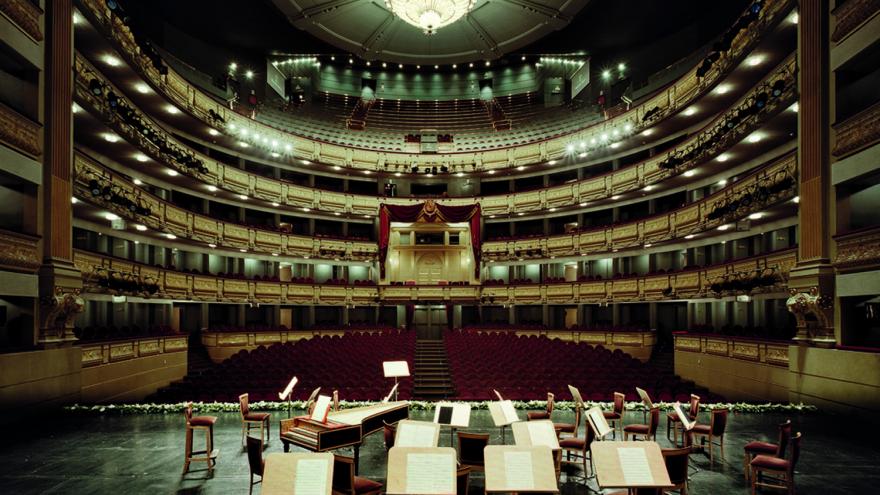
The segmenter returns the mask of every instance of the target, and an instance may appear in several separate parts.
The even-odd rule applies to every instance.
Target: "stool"
[[[192,417],[192,403],[188,402],[185,407],[184,412],[186,420],[186,432],[185,461],[183,474],[187,473],[191,462],[206,462],[208,466],[209,471],[213,470],[220,449],[213,449],[213,426],[217,419],[215,416],[204,416]],[[206,435],[205,439],[206,445],[205,450],[197,451],[193,451],[193,438],[195,430],[204,430]],[[196,457],[198,454],[203,456]]]

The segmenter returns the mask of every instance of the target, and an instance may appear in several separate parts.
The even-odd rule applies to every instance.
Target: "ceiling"
[[[350,52],[368,60],[373,59],[399,63],[424,64],[442,64],[494,59],[525,46],[552,32],[566,27],[590,0],[476,0],[473,9],[463,18],[429,36],[396,16],[386,6],[384,0],[271,0],[292,25],[346,52]]]
[[[721,2],[707,2],[703,0],[576,0],[578,7],[564,25],[547,29],[518,48],[501,45],[500,51],[521,54],[569,54],[578,52],[590,54],[593,71],[622,62],[628,65],[628,75],[637,80],[647,77],[679,59],[697,51],[733,24],[751,0],[728,0]],[[269,54],[329,54],[362,53],[360,48],[342,49],[328,42],[330,34],[319,35],[295,28],[276,4],[286,4],[285,10],[296,11],[295,0],[152,0],[148,2],[128,0],[123,3],[137,29],[171,53],[208,74],[221,73],[232,60],[258,69]],[[360,17],[348,11],[346,15],[337,15],[334,22],[343,25],[360,25]],[[477,0],[477,7],[484,10],[483,4],[514,5],[511,0]],[[424,43],[428,37],[415,28],[407,25],[413,37]],[[352,5],[377,2],[384,6],[384,0],[348,0]],[[333,0],[300,0],[299,5],[310,5]],[[463,63],[467,58],[461,57],[450,62]],[[538,5],[534,0],[514,0]],[[463,48],[475,53],[479,47]],[[416,63],[426,63],[420,54]],[[542,3],[560,5],[565,2],[547,2]],[[547,18],[536,14],[534,20]],[[558,7],[567,13],[570,7]],[[493,19],[489,24],[503,24]],[[442,30],[432,37],[443,35]]]

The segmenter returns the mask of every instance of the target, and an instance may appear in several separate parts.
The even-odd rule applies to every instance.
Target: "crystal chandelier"
[[[463,17],[473,8],[475,0],[385,0],[387,8],[404,21],[423,30],[426,35],[435,34],[438,29],[453,23]]]

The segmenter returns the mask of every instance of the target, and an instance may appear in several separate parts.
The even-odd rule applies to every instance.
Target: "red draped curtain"
[[[481,234],[480,230],[481,214],[481,208],[479,204],[460,206],[446,206],[429,201],[424,203],[411,205],[393,205],[381,204],[380,209],[379,255],[381,279],[385,277],[385,263],[387,255],[390,233],[390,223],[394,221],[399,222],[419,222],[452,223],[469,222],[472,249],[475,262],[474,271],[475,277],[479,277],[481,257]]]

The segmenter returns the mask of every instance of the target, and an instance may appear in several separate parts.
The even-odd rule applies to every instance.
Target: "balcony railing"
[[[762,289],[768,293],[782,293],[789,271],[797,262],[796,249],[790,249],[694,270],[613,280],[505,286],[339,286],[232,279],[226,279],[214,276],[180,272],[80,250],[74,251],[74,263],[84,276],[84,292],[107,292],[106,288],[90,283],[97,272],[109,270],[131,274],[137,278],[157,281],[159,288],[156,298],[217,302],[349,306],[369,306],[392,303],[400,304],[434,302],[469,304],[568,304],[625,302],[704,297],[714,297],[710,286],[723,275],[771,269],[781,276],[779,285]]]
[[[39,237],[32,236],[0,229],[0,269],[11,271],[17,271],[29,273],[35,273],[41,265],[41,255],[39,251]]]
[[[789,363],[789,342],[772,341],[739,337],[729,337],[718,335],[708,335],[681,333],[674,333],[674,347],[676,352],[691,352],[709,354],[742,360],[763,363],[787,368]]]
[[[0,11],[13,21],[20,29],[36,42],[41,42],[44,38],[42,30],[41,18],[44,11],[31,0],[0,0]]]
[[[728,218],[714,218],[710,216],[716,207],[726,204],[731,198],[757,187],[766,186],[784,177],[793,178],[796,173],[796,154],[790,153],[784,157],[704,199],[673,211],[633,222],[562,235],[514,240],[483,242],[483,259],[500,261],[524,258],[544,258],[552,256],[573,256],[613,251],[673,239],[715,228],[732,220]],[[796,194],[795,188],[789,188],[762,202],[755,202],[737,212],[742,217],[749,213],[761,210],[772,204],[793,198]]]
[[[833,126],[835,133],[835,145],[833,153],[837,158],[842,158],[866,148],[880,141],[880,101],[855,115]]]
[[[181,75],[169,67],[166,74],[160,74],[150,59],[143,54],[130,29],[99,0],[81,0],[81,5],[85,14],[115,43],[134,69],[169,99],[210,126],[251,131],[281,143],[289,142],[293,138],[293,155],[298,158],[355,168],[391,171],[406,171],[414,164],[421,166],[437,164],[436,156],[371,150],[322,142],[305,135],[294,135],[257,122],[236,113],[184,79]],[[738,33],[731,43],[731,47],[703,78],[696,77],[696,67],[670,86],[621,115],[579,131],[527,145],[476,153],[455,153],[444,155],[452,167],[472,167],[476,170],[490,170],[517,166],[563,156],[566,152],[566,146],[573,141],[588,141],[624,127],[628,122],[637,133],[642,126],[655,124],[657,119],[676,113],[707,91],[729,71],[761,39],[761,35],[783,15],[787,13],[792,3],[788,0],[769,0],[764,2],[757,21]],[[656,117],[644,119],[649,112]]]
[[[9,107],[0,103],[0,141],[21,152],[37,160],[42,154],[42,126],[17,112]]]
[[[549,208],[570,207],[584,202],[601,200],[656,184],[671,176],[676,175],[720,154],[793,102],[796,97],[795,71],[796,59],[791,56],[727,112],[720,115],[699,132],[669,151],[616,171],[575,182],[538,190],[471,198],[439,198],[434,201],[450,205],[464,205],[479,202],[485,215],[501,215],[523,212],[539,212]],[[130,108],[136,108],[92,66],[82,56],[76,55],[76,97],[82,104],[100,113],[103,119],[154,159],[206,183],[231,192],[289,206],[332,213],[344,213],[358,215],[377,215],[380,203],[409,204],[422,199],[390,198],[344,193],[308,188],[245,171],[222,163],[189,148],[142,112],[135,110],[142,121],[149,122],[152,130],[174,145],[186,150],[206,165],[207,173],[196,173],[180,166],[163,154],[136,129],[122,121],[117,112],[108,106],[106,97],[96,97],[89,89],[90,80],[96,78],[123,103]],[[770,85],[777,81],[785,82],[784,92],[721,135],[716,131],[720,125],[724,127],[733,114],[739,114],[739,105],[752,106],[758,92],[767,92]],[[695,156],[673,169],[662,168],[661,163],[676,152],[699,148]]]
[[[173,205],[137,187],[122,176],[105,168],[78,151],[74,157],[74,187],[78,197],[110,210],[131,221],[143,224],[156,231],[226,248],[239,249],[270,254],[331,259],[360,260],[374,259],[378,251],[378,245],[374,242],[301,236],[228,222],[195,213]],[[99,180],[103,183],[111,183],[124,195],[149,209],[150,215],[138,215],[98,195],[93,197],[90,187],[90,180]]]

